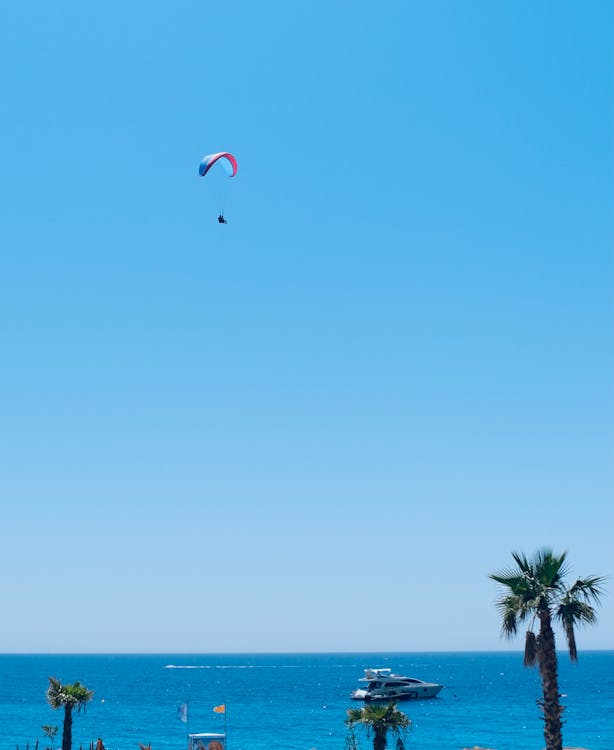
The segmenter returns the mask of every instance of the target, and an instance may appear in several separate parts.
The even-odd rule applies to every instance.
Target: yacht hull
[[[372,692],[360,689],[354,692],[351,697],[355,700],[362,700],[366,702],[374,702],[427,699],[435,698],[440,693],[443,685],[433,685],[421,686],[415,689],[404,691],[391,691]]]

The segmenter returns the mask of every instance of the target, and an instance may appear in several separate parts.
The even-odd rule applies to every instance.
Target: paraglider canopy
[[[236,174],[238,169],[238,165],[235,157],[231,154],[227,152],[220,152],[218,153],[210,154],[203,157],[199,166],[199,172],[200,176],[205,176],[211,167],[221,159],[232,170],[229,176],[233,178]]]

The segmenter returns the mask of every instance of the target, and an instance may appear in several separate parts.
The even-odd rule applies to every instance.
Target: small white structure
[[[225,733],[190,733],[188,736],[188,750],[225,750],[225,743],[226,737]]]

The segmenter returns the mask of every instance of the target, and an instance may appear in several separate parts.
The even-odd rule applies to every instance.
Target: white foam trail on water
[[[230,670],[235,669],[239,670],[246,669],[299,669],[300,665],[217,665],[181,665],[169,664],[162,667],[165,669],[228,669]]]

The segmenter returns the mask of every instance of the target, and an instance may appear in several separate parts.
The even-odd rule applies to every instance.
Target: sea
[[[93,691],[93,698],[84,712],[74,714],[73,748],[86,750],[101,737],[106,750],[137,750],[140,742],[155,750],[187,750],[187,734],[204,732],[225,733],[227,750],[345,750],[348,736],[347,710],[364,705],[349,698],[366,668],[387,667],[401,674],[445,685],[437,699],[401,702],[398,706],[413,722],[406,739],[407,750],[460,750],[477,746],[497,750],[539,750],[544,747],[542,718],[537,700],[542,696],[538,671],[523,667],[521,652],[475,653],[388,653],[137,655],[0,655],[0,748],[30,750],[52,747],[41,726],[58,725],[55,747],[61,747],[63,710],[54,711],[45,703],[49,676],[66,683],[78,681]],[[579,662],[573,665],[564,651],[559,653],[560,700],[564,706],[564,746],[594,750],[614,750],[614,651],[579,652]],[[358,730],[358,749],[371,750],[373,742]],[[187,722],[180,721],[178,708],[187,703]],[[224,704],[225,714],[212,710]]]

